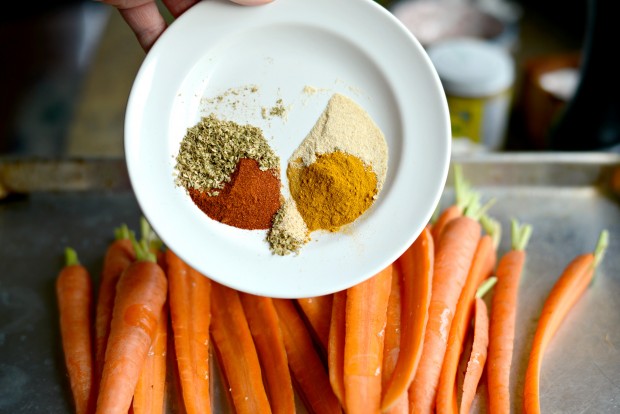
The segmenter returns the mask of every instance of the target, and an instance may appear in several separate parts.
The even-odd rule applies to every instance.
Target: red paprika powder
[[[261,171],[257,161],[249,158],[240,158],[236,169],[219,194],[214,196],[208,195],[206,191],[194,189],[189,189],[189,194],[194,203],[206,214],[211,218],[225,224],[247,230],[266,229],[271,227],[273,217],[281,206],[280,193],[280,180],[273,170]]]

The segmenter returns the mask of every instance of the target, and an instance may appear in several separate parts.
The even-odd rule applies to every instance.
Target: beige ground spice
[[[315,162],[318,155],[339,151],[358,157],[361,161],[370,166],[377,176],[377,195],[381,191],[387,174],[388,149],[383,133],[364,109],[351,99],[341,94],[336,93],[330,99],[326,108],[308,135],[289,159],[289,166],[296,168],[307,166]],[[301,159],[301,163],[297,160]]]
[[[302,246],[309,240],[308,233],[308,229],[304,221],[296,207],[294,200],[288,198],[283,204],[276,214],[274,218],[272,226],[267,235],[267,240],[273,253],[281,256],[293,253],[298,253]]]

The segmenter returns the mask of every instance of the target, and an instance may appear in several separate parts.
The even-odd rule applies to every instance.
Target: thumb
[[[231,1],[238,4],[248,6],[253,6],[265,4],[272,2],[274,0],[229,0]]]

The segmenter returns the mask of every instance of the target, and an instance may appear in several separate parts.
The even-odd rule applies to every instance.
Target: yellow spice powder
[[[357,157],[347,153],[336,151],[316,156],[316,161],[309,165],[300,167],[301,162],[289,164],[287,171],[291,194],[296,203],[298,210],[310,231],[322,229],[336,232],[341,226],[352,222],[364,213],[372,204],[377,191],[377,175]]]

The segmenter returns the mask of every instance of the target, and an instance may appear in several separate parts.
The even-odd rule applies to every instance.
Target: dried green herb
[[[207,191],[212,195],[217,195],[217,189],[221,189],[234,171],[240,158],[252,158],[258,162],[261,170],[279,170],[279,158],[268,144],[261,130],[255,126],[238,124],[232,121],[219,120],[212,114],[204,118],[196,125],[188,129],[186,134],[182,141],[176,160],[176,184],[188,189],[192,188]]]
[[[261,110],[261,114],[263,119],[267,119],[275,117],[285,118],[287,114],[288,110],[284,105],[283,101],[281,98],[276,101],[276,103],[272,108],[262,107]]]
[[[283,103],[282,99],[278,99],[275,106],[271,108],[270,112],[268,113],[272,116],[277,116],[282,117],[286,114],[287,110]]]

